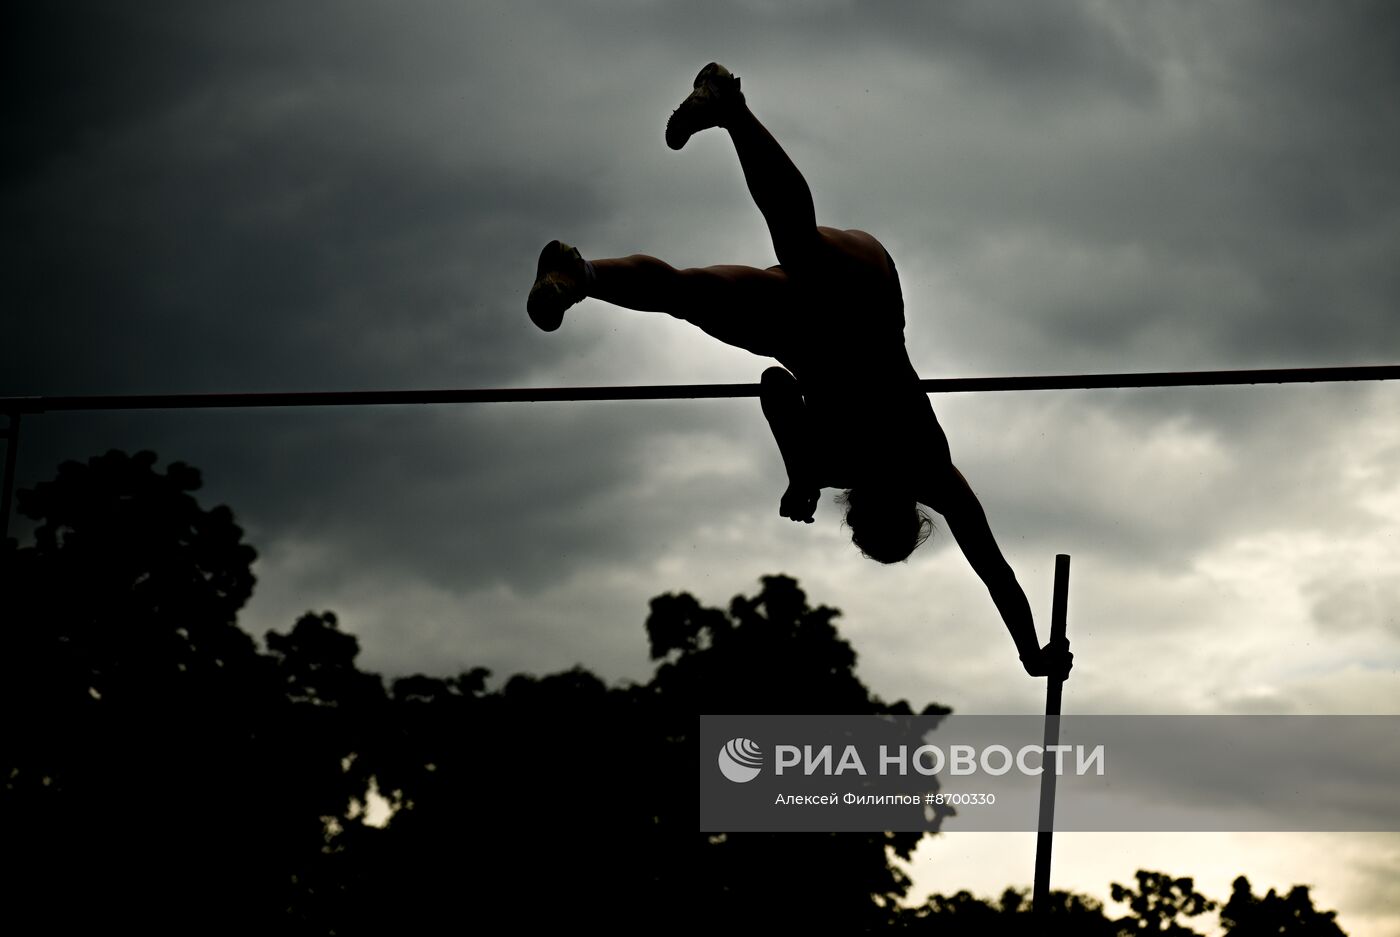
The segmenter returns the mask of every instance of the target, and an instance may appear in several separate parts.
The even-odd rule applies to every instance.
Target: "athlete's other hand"
[[[820,495],[820,490],[802,485],[790,484],[782,497],[780,507],[780,515],[791,519],[796,522],[812,523],[814,519],[814,510]]]

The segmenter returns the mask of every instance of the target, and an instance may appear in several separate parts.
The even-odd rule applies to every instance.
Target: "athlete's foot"
[[[675,150],[680,150],[694,133],[710,127],[723,126],[729,115],[744,103],[744,97],[740,89],[740,80],[718,63],[710,63],[702,69],[695,79],[693,91],[672,114],[667,123],[665,136],[668,146]]]
[[[527,299],[527,311],[534,324],[544,331],[554,331],[560,327],[564,311],[584,298],[587,279],[587,267],[577,249],[556,240],[546,245],[540,255],[537,267],[537,276]]]

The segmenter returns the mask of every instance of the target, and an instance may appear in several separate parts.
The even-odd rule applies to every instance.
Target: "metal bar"
[[[18,410],[11,410],[8,414],[8,426],[4,435],[6,440],[6,452],[3,473],[3,487],[0,491],[0,545],[8,539],[11,508],[17,461],[17,450],[21,415]]]
[[[1053,771],[1043,768],[1041,776],[1040,806],[1032,907],[1036,913],[1049,914],[1050,874],[1054,818],[1054,808],[1057,774]],[[1070,556],[1058,553],[1056,559],[1051,628],[1051,644],[1063,641],[1066,634],[1067,600]],[[1051,747],[1059,744],[1059,724],[1061,712],[1063,678],[1051,674],[1047,682],[1047,690],[1042,765],[1048,759]]]
[[[759,383],[734,383],[536,388],[494,388],[380,391],[114,395],[26,396],[0,397],[0,409],[25,413],[53,411],[299,407],[429,404],[738,398],[759,396]],[[927,379],[919,383],[926,393],[1015,392],[1046,390],[1101,389],[1400,380],[1400,365],[1377,366],[1122,373]]]

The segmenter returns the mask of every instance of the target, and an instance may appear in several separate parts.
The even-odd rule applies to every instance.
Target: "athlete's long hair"
[[[862,487],[849,489],[837,499],[846,505],[845,523],[851,529],[853,542],[865,557],[887,564],[905,561],[934,531],[933,521],[913,497],[879,488]]]

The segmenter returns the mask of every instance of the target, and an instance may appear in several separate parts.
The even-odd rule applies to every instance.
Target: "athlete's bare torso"
[[[807,405],[815,421],[829,430],[825,441],[816,441],[816,481],[823,487],[848,488],[868,481],[928,487],[928,480],[949,457],[946,440],[908,355],[904,335],[905,318],[899,276],[885,247],[865,231],[817,227],[821,245],[810,268],[769,268],[787,278],[793,305],[787,317],[792,324],[774,355],[798,380]],[[902,466],[908,471],[908,478],[891,478]],[[924,491],[931,500],[936,500],[936,492]]]

